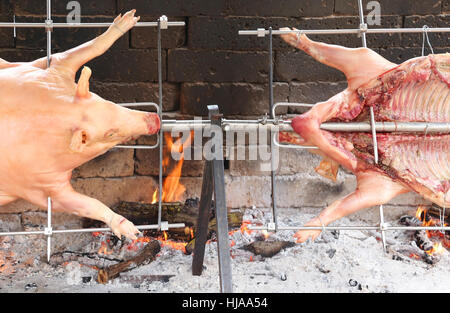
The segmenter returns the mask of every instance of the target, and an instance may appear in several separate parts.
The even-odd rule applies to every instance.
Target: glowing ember
[[[108,249],[108,248],[105,242],[101,242],[101,246],[99,250],[98,249],[98,254],[100,254],[109,255],[113,253],[113,251]]]
[[[262,230],[262,233],[264,237],[264,239],[268,239],[270,235],[271,234],[266,231],[266,230]]]
[[[445,249],[440,242],[438,243],[434,243],[433,248],[431,250],[427,251],[425,251],[428,255],[432,255],[437,254],[439,255],[443,253]]]
[[[143,247],[144,245],[144,243],[146,243],[150,242],[151,239],[148,237],[141,237],[134,240],[128,245],[127,249],[130,250],[136,251]]]
[[[437,237],[444,241],[444,246],[442,244],[441,242],[434,243],[433,248],[425,252],[429,255],[442,254],[445,249],[444,247],[448,247],[446,238],[444,233],[438,230],[428,230],[426,231],[428,238]],[[422,226],[428,227],[429,226],[440,226],[440,221],[432,218],[427,219],[427,211],[425,207],[419,206],[416,212],[416,217],[422,222]],[[444,227],[448,225],[444,223]]]

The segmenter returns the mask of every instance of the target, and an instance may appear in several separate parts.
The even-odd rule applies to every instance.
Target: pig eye
[[[114,136],[117,132],[117,129],[112,129],[108,131],[105,134],[105,138],[110,138]]]

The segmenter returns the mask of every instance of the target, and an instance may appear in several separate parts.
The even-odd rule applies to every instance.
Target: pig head
[[[123,235],[133,240],[139,232],[133,224],[121,216],[115,213],[99,201],[74,191],[70,183],[71,174],[73,169],[105,152],[119,143],[125,142],[147,134],[155,134],[160,129],[160,122],[157,114],[126,109],[89,91],[89,80],[92,74],[88,66],[82,69],[78,83],[75,83],[75,74],[83,64],[105,52],[118,38],[135,25],[139,19],[133,10],[117,17],[111,27],[102,35],[78,47],[52,56],[50,67],[47,68],[46,58],[27,63],[11,63],[0,59],[0,149],[2,156],[0,163],[0,205],[22,198],[43,208],[46,208],[46,197],[52,197],[54,211],[61,211],[102,221],[109,225],[119,238]]]

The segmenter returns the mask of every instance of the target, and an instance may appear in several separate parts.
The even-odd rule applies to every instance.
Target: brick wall
[[[286,26],[308,29],[331,28],[356,28],[359,24],[356,0],[199,0],[195,1],[173,0],[80,0],[82,12],[82,22],[110,21],[120,12],[135,8],[142,21],[154,21],[163,13],[173,21],[186,21],[186,27],[175,27],[163,31],[164,111],[179,115],[205,115],[207,104],[218,104],[225,116],[247,118],[258,116],[268,111],[268,63],[267,40],[250,36],[238,36],[238,30],[271,26],[275,29]],[[157,101],[156,28],[135,28],[125,35],[104,55],[89,63],[93,71],[92,90],[105,98],[116,102]],[[119,200],[148,201],[157,183],[157,151],[143,151],[119,150],[109,152],[75,170],[74,183],[76,188],[111,205]],[[345,78],[342,73],[318,63],[305,54],[290,47],[275,36],[274,51],[275,101],[305,102],[312,103],[326,99],[346,87]],[[279,205],[284,206],[305,207],[322,207],[353,189],[356,182],[351,174],[341,172],[338,183],[327,182],[312,171],[320,159],[301,151],[282,151]],[[448,26],[450,19],[450,0],[380,0],[382,17],[379,28],[396,27]],[[229,206],[270,206],[270,185],[267,174],[258,171],[259,162],[230,161],[226,174]],[[29,61],[46,55],[44,29],[18,29],[16,39],[12,35],[12,29],[0,29],[0,57],[12,61]],[[420,54],[422,39],[420,34],[368,35],[367,42],[369,46],[390,60],[399,63]],[[10,1],[0,0],[0,21],[11,21],[14,13],[18,22],[35,22],[44,20],[45,0],[24,0]],[[54,29],[53,52],[63,51],[93,38],[101,33],[102,29]],[[186,196],[199,195],[202,170],[202,162],[185,162],[182,181],[187,187]],[[310,36],[317,40],[353,47],[361,46],[361,39],[353,35],[326,36]],[[449,42],[448,34],[430,34],[430,40],[436,52],[448,51]],[[65,22],[67,0],[53,1],[52,13],[56,22]],[[7,212],[18,212],[35,208],[23,201],[7,206]],[[422,200],[413,196],[403,196],[392,203],[396,205],[412,205]],[[154,139],[142,137],[137,142],[146,144]]]

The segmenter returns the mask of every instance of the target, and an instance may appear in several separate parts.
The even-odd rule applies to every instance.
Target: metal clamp
[[[270,231],[276,231],[276,223],[272,222],[269,222],[267,225],[267,230]]]
[[[272,109],[272,116],[278,121],[276,114],[276,109],[279,107],[287,106],[288,108],[289,106],[296,107],[306,107],[310,108],[314,106],[313,104],[297,103],[280,102],[275,104]],[[303,146],[286,144],[282,144],[276,139],[276,135],[279,133],[274,133],[272,137],[272,141],[274,145],[275,145],[282,148],[301,149],[318,149],[317,147],[313,146]]]
[[[266,31],[264,28],[258,28],[257,31],[257,37],[265,37]]]
[[[280,102],[274,105],[272,109],[272,115],[275,119],[276,117],[276,109],[279,107],[285,107],[283,106],[290,107],[304,107],[311,108],[316,104],[298,103]]]
[[[159,23],[160,29],[168,29],[168,20],[167,16],[163,15],[159,18]]]
[[[361,23],[359,26],[359,30],[358,37],[361,37],[362,33],[366,33],[368,29],[368,27],[367,23]]]
[[[53,31],[53,20],[49,19],[46,19],[45,22],[45,31],[51,31],[49,32]]]
[[[160,143],[160,137],[158,132],[157,137],[157,141],[155,145],[117,145],[113,148],[130,149],[154,149],[158,147]],[[139,102],[135,103],[119,103],[118,105],[125,107],[133,107],[150,106],[154,107],[158,111],[156,112],[159,116],[160,112],[160,107],[158,104],[151,102]]]
[[[379,224],[380,228],[381,231],[385,231],[389,230],[389,226],[388,223],[383,222]]]
[[[169,229],[169,225],[168,221],[161,221],[160,228],[161,231],[168,231]]]

